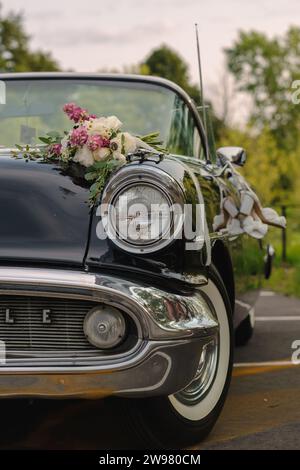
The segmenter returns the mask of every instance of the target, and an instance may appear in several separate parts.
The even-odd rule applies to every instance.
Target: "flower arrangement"
[[[94,205],[112,171],[125,164],[129,154],[133,154],[140,149],[156,153],[166,152],[161,146],[158,131],[144,136],[135,136],[121,130],[122,123],[116,116],[100,117],[88,113],[88,111],[73,103],[68,103],[63,106],[63,110],[74,124],[70,131],[65,131],[63,136],[58,132],[53,131],[38,139],[46,146],[39,150],[31,149],[29,145],[24,146],[16,145],[18,156],[20,150],[26,159],[41,158],[47,161],[56,160],[65,163],[75,162],[86,168],[85,179],[91,183],[89,200],[91,205]]]

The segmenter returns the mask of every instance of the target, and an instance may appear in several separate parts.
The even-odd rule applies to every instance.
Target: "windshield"
[[[175,92],[159,85],[135,81],[78,79],[21,79],[0,81],[0,148],[12,148],[17,144],[34,146],[42,144],[38,138],[53,130],[62,132],[70,129],[70,122],[62,111],[64,104],[68,102],[74,102],[82,107],[87,109],[89,113],[99,116],[115,115],[122,121],[124,130],[136,135],[143,135],[151,132],[158,131],[165,147],[171,152],[183,155],[198,156],[200,146],[198,132],[195,133],[195,125],[190,126],[190,112],[184,102]]]

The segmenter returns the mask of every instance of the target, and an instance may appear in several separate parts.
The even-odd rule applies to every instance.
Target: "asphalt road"
[[[195,448],[202,449],[300,449],[300,366],[291,364],[291,356],[294,351],[291,346],[294,340],[300,340],[300,300],[277,295],[267,291],[262,292],[256,307],[256,322],[254,336],[246,347],[235,349],[235,365],[232,383],[228,399],[217,425],[207,440]]]
[[[228,399],[217,425],[207,440],[194,448],[202,449],[300,449],[300,367],[290,364],[292,351],[291,345],[294,340],[300,339],[300,300],[292,299],[266,292],[263,292],[258,302],[256,311],[257,322],[254,336],[247,347],[236,349],[234,375]],[[0,401],[1,431],[0,449],[133,449],[142,448],[139,440],[138,429],[135,435],[129,432],[124,424],[123,411],[120,401],[112,399],[104,399],[100,401],[35,401],[11,400]]]

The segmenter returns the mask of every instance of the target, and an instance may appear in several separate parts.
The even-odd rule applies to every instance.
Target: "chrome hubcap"
[[[219,350],[219,341],[217,336],[204,346],[201,354],[199,364],[194,379],[186,388],[174,395],[181,402],[187,405],[194,405],[201,401],[210,389],[214,381],[217,369]]]

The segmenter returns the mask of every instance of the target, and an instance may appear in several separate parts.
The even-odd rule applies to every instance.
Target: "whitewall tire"
[[[185,418],[192,421],[198,421],[207,417],[216,406],[222,394],[226,381],[230,363],[231,347],[231,335],[225,303],[219,290],[214,281],[210,279],[208,285],[201,289],[213,303],[218,319],[220,329],[218,345],[216,345],[216,355],[217,355],[215,367],[212,373],[211,382],[208,389],[203,391],[203,397],[201,400],[201,395],[196,399],[194,405],[192,399],[185,404],[183,399],[180,399],[183,394],[168,396],[172,405],[179,414]]]
[[[224,284],[217,270],[212,266],[210,270],[208,286],[200,288],[214,307],[219,322],[220,328],[216,341],[212,341],[206,353],[209,360],[200,359],[200,364],[194,380],[189,386],[174,395],[133,400],[127,400],[126,410],[129,415],[130,423],[140,435],[147,448],[174,448],[193,444],[202,440],[208,435],[215,423],[223,407],[227,394],[231,378],[233,358],[233,333],[231,304]],[[203,364],[208,368],[203,370]]]

